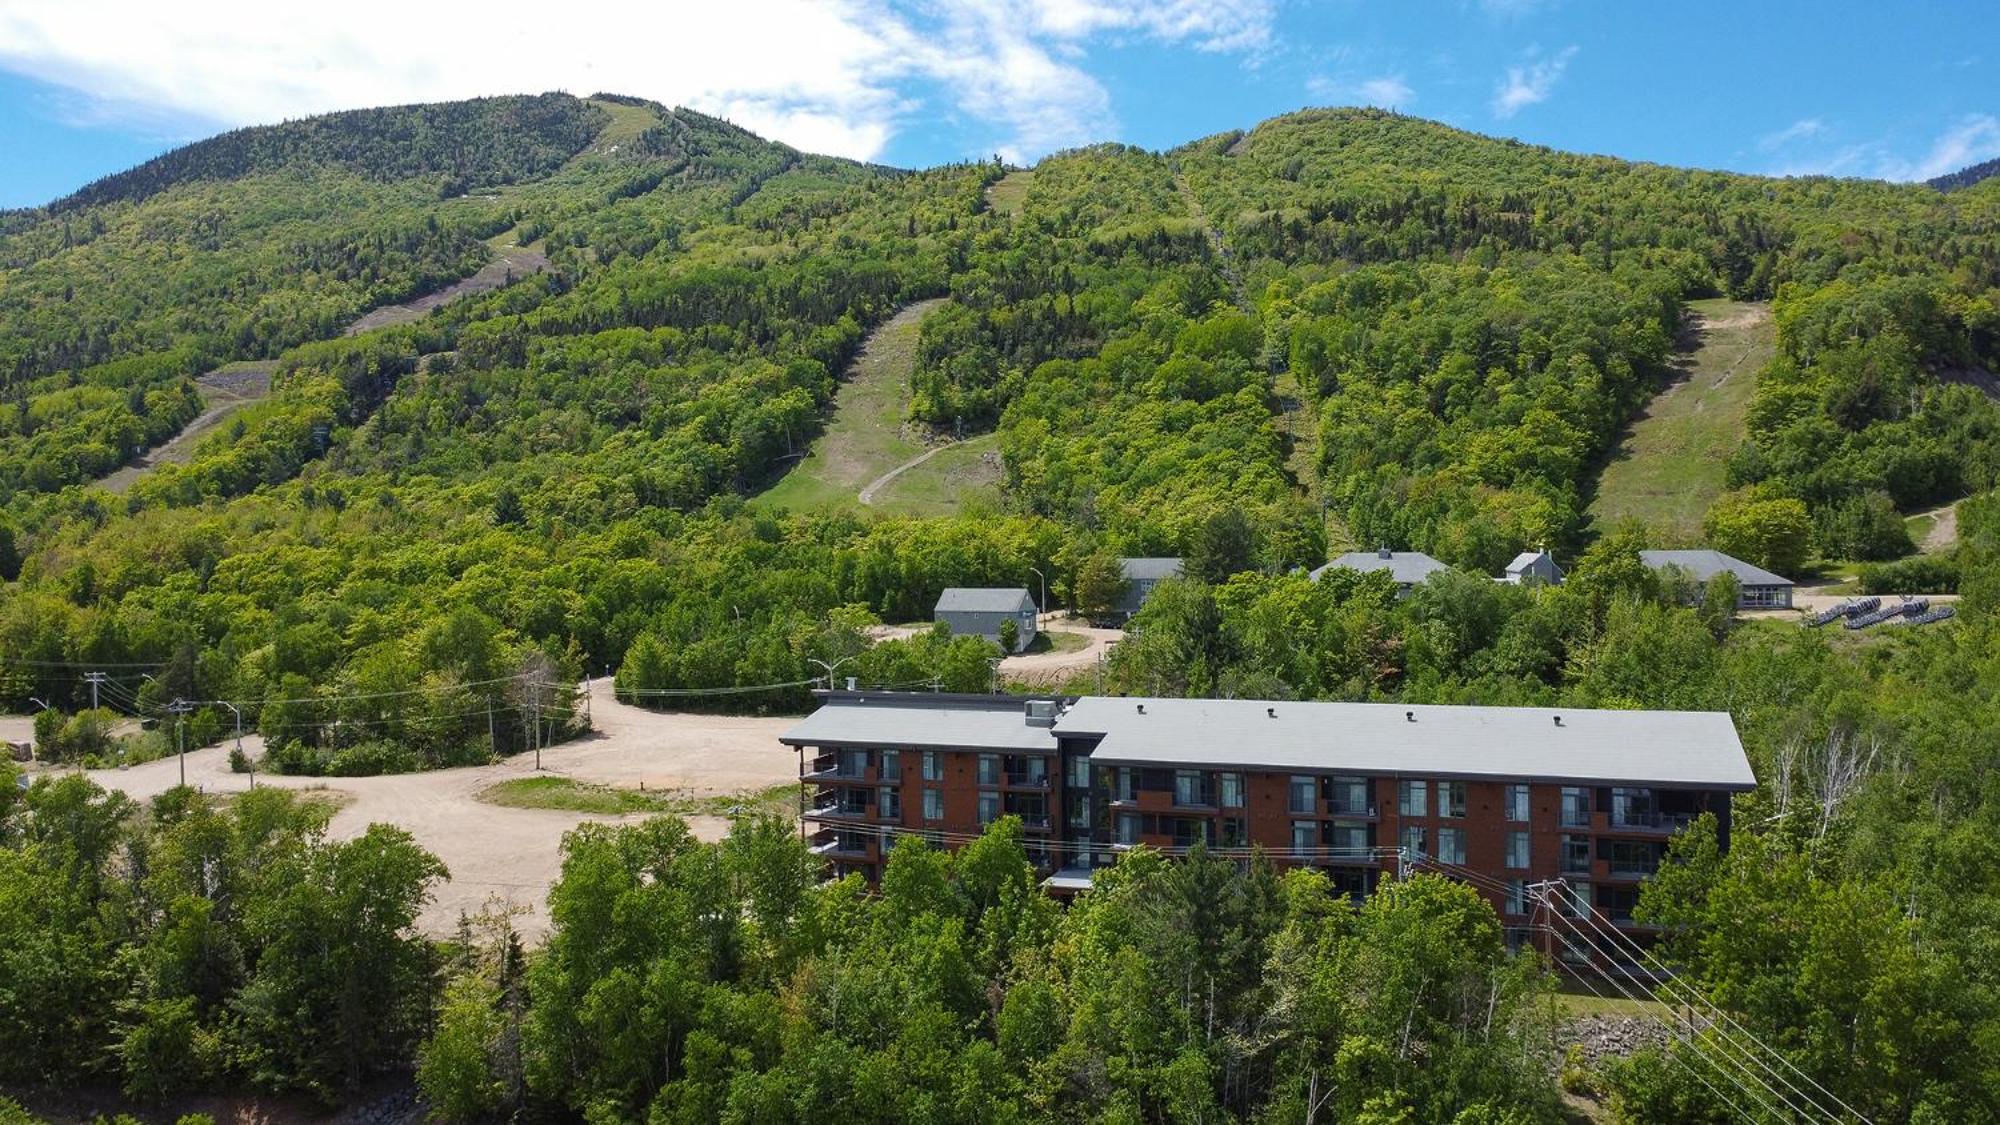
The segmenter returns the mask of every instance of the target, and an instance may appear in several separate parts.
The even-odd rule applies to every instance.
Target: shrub
[[[1871,594],[1937,594],[1958,592],[1960,565],[1956,554],[1918,556],[1893,562],[1865,564],[1859,568],[1859,580],[1862,591]]]
[[[324,772],[329,776],[352,777],[413,772],[423,768],[415,752],[398,744],[386,741],[371,741],[354,745],[338,751],[327,761]]]

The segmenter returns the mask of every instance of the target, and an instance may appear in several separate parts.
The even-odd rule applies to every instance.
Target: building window
[[[1335,820],[1330,824],[1330,846],[1337,852],[1352,858],[1366,855],[1370,851],[1369,825],[1364,822]]]
[[[922,804],[922,811],[924,819],[928,821],[938,821],[943,819],[944,815],[943,794],[941,790],[929,789],[923,791]]]
[[[1561,824],[1566,827],[1588,827],[1590,823],[1590,802],[1588,789],[1577,787],[1564,787],[1562,791],[1561,804]]]
[[[1523,915],[1528,914],[1526,882],[1521,879],[1514,879],[1509,882],[1506,904],[1506,913],[1513,915]]]
[[[1465,833],[1463,829],[1453,828],[1441,828],[1438,832],[1438,857],[1440,861],[1450,864],[1465,864]]]
[[[1525,784],[1509,784],[1506,789],[1506,820],[1524,823],[1530,821],[1530,787]]]
[[[1295,854],[1294,858],[1303,860],[1312,858],[1318,847],[1318,827],[1315,821],[1293,821],[1292,826],[1292,849]]]
[[[1092,825],[1091,800],[1089,796],[1072,794],[1067,797],[1069,813],[1068,824],[1074,828],[1088,828]]]
[[[1427,782],[1420,780],[1402,780],[1399,785],[1399,811],[1402,816],[1411,817],[1421,817],[1428,816],[1428,791]]]
[[[1129,813],[1121,813],[1117,819],[1117,831],[1116,838],[1118,843],[1129,845],[1139,844],[1141,836],[1140,818],[1137,814]]]
[[[1001,769],[999,756],[992,754],[980,754],[977,760],[977,783],[981,785],[999,785]]]
[[[1438,816],[1448,818],[1464,818],[1467,814],[1467,790],[1466,783],[1462,781],[1447,781],[1439,783],[1438,792]]]
[[[978,795],[977,808],[978,824],[982,826],[989,825],[999,818],[1001,805],[1000,795],[995,792],[982,791]]]
[[[1588,918],[1591,913],[1591,885],[1586,882],[1568,883],[1568,892],[1561,897],[1567,913],[1574,918]]]
[[[895,789],[886,786],[878,788],[878,819],[890,821],[900,821],[902,817],[899,792]]]
[[[1427,853],[1427,838],[1426,829],[1421,826],[1406,826],[1401,829],[1400,838],[1400,847],[1406,853],[1413,856],[1419,856]]]
[[[1588,874],[1591,869],[1591,854],[1590,843],[1588,837],[1565,834],[1561,837],[1562,845],[1562,860],[1561,871],[1565,874]]]
[[[1136,791],[1134,771],[1131,767],[1118,767],[1115,776],[1115,792],[1114,799],[1123,802],[1129,802],[1136,799]]]
[[[864,777],[869,763],[870,752],[865,749],[843,749],[838,752],[836,771],[837,776],[856,779]]]
[[[1221,821],[1220,845],[1226,848],[1240,848],[1248,846],[1247,822],[1241,817],[1226,817]]]
[[[1293,775],[1289,782],[1289,812],[1310,814],[1316,812],[1317,790],[1317,780],[1311,776]]]
[[[1508,833],[1506,847],[1506,866],[1511,869],[1527,869],[1529,865],[1529,834],[1524,831],[1513,831]]]
[[[901,781],[900,762],[900,751],[885,748],[882,752],[880,779],[886,781]]]
[[[1240,808],[1244,806],[1243,785],[1243,776],[1239,773],[1223,773],[1218,776],[1219,788],[1219,803],[1223,808]]]
[[[1205,806],[1210,803],[1202,772],[1189,770],[1177,770],[1174,774],[1174,803],[1179,806]]]
[[[926,751],[922,753],[921,773],[922,779],[926,781],[939,781],[943,779],[941,762],[939,753],[934,751]]]
[[[1373,815],[1369,803],[1367,779],[1355,777],[1332,777],[1328,781],[1330,811],[1336,815],[1362,816]]]
[[[1068,768],[1066,785],[1079,789],[1088,789],[1091,784],[1091,762],[1087,755],[1075,755],[1067,759]]]

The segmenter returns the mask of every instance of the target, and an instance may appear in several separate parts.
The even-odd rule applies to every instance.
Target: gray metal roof
[[[1311,577],[1316,580],[1330,569],[1337,568],[1366,572],[1387,571],[1398,585],[1413,585],[1421,583],[1437,571],[1449,569],[1448,565],[1422,552],[1357,551],[1345,553],[1311,572]]]
[[[1182,572],[1182,559],[1175,557],[1127,557],[1120,560],[1124,576],[1129,581],[1158,580],[1180,576]]]
[[[1728,713],[1108,697],[1084,697],[1058,720],[1055,731],[1064,736],[1103,735],[1091,758],[1096,764],[1200,767],[1235,766],[1251,769],[1671,786],[1747,790],[1756,782]]]
[[[920,701],[939,698],[916,695],[905,701],[881,697],[835,697],[779,737],[785,745],[810,746],[932,747],[1013,752],[1053,753],[1058,747],[1050,727],[1028,725],[1025,700],[1018,697],[994,697],[991,705],[948,704],[923,706]]]
[[[1518,573],[1524,571],[1548,553],[1542,550],[1524,551],[1517,555],[1506,567],[1506,573]]]
[[[1741,586],[1793,586],[1793,581],[1712,549],[1692,549],[1688,550],[1643,550],[1639,552],[1640,559],[1648,567],[1656,569],[1675,565],[1686,570],[1698,581],[1705,581],[1716,574],[1724,571],[1734,574]]]
[[[1013,613],[1032,606],[1032,600],[1025,588],[986,588],[952,587],[944,590],[936,604],[934,612],[974,612]]]

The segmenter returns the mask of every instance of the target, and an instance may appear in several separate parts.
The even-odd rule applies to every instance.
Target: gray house
[[[1120,560],[1125,582],[1124,592],[1114,609],[1117,615],[1128,619],[1139,610],[1159,582],[1165,579],[1179,577],[1183,574],[1182,560],[1178,558],[1154,557],[1127,557]]]
[[[1740,589],[1737,606],[1745,609],[1791,608],[1794,583],[1790,580],[1717,551],[1708,549],[1685,550],[1645,550],[1640,552],[1640,559],[1646,566],[1657,570],[1672,567],[1686,571],[1695,581],[1703,583],[1718,573],[1728,572],[1736,577]]]
[[[1436,572],[1449,569],[1447,565],[1424,553],[1392,551],[1385,547],[1372,552],[1347,552],[1309,573],[1316,581],[1329,570],[1340,569],[1367,572],[1383,571],[1389,573],[1398,588],[1399,596],[1406,596],[1414,586],[1423,582]]]
[[[944,590],[935,607],[934,620],[947,624],[954,635],[977,635],[999,644],[1002,623],[1011,620],[1015,623],[1017,635],[1015,652],[1025,649],[1037,634],[1037,609],[1026,588],[970,588],[955,587]]]
[[[1548,585],[1559,585],[1563,580],[1564,572],[1546,549],[1520,552],[1508,565],[1501,581],[1512,584],[1519,584],[1525,581],[1535,581]]]

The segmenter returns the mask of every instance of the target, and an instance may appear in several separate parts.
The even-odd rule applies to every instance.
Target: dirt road
[[[1062,615],[1044,615],[1041,627],[1047,633],[1065,633],[1083,637],[1087,641],[1082,648],[1069,651],[1049,651],[1008,656],[1001,661],[1000,669],[1003,677],[1010,680],[1037,683],[1051,683],[1061,681],[1078,672],[1096,668],[1112,647],[1124,637],[1123,630],[1093,627]]]
[[[259,401],[268,395],[276,361],[251,361],[227,365],[197,377],[195,381],[204,401],[205,410],[172,438],[104,477],[99,484],[114,494],[123,494],[158,465],[171,463],[184,463],[191,459],[196,444],[244,406]]]
[[[258,774],[256,784],[331,791],[346,800],[329,826],[332,838],[349,840],[376,822],[398,824],[443,860],[451,874],[418,920],[425,932],[442,936],[454,932],[460,913],[478,911],[492,895],[527,909],[515,922],[527,939],[538,939],[546,933],[545,893],[559,872],[561,835],[583,821],[637,820],[560,811],[500,807],[478,801],[477,795],[495,782],[534,774],[534,755],[525,753],[489,766],[367,778],[302,778]],[[797,780],[796,755],[775,739],[794,719],[654,713],[615,702],[607,679],[589,685],[596,730],[589,736],[542,752],[544,771],[599,784],[678,790],[692,796],[758,791]],[[126,769],[94,771],[89,775],[100,784],[144,801],[178,784],[179,762],[169,758]],[[229,772],[226,747],[214,747],[187,754],[187,782],[209,792],[237,792],[249,787],[250,776]],[[693,817],[689,825],[704,839],[719,839],[729,827],[721,817]],[[260,754],[261,741],[246,737],[246,749]]]
[[[511,245],[499,249],[496,257],[472,275],[435,291],[402,303],[382,306],[363,314],[344,330],[343,335],[351,337],[370,330],[416,321],[440,306],[462,298],[494,290],[547,268],[549,259],[539,251]]]

